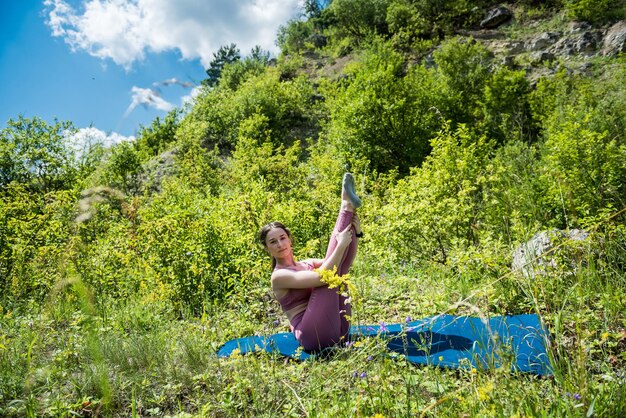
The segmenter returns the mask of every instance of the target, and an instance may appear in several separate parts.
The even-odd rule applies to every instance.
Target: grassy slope
[[[534,416],[618,416],[626,413],[626,396],[623,352],[626,347],[625,282],[619,272],[625,248],[615,245],[600,265],[583,261],[596,259],[591,252],[583,256],[577,270],[565,268],[533,281],[498,271],[469,276],[438,266],[409,266],[381,265],[365,252],[359,256],[352,275],[363,296],[363,303],[354,314],[361,323],[401,322],[408,316],[418,318],[440,313],[503,313],[502,300],[525,299],[529,311],[540,312],[553,335],[551,351],[556,372],[553,377],[544,378],[514,373],[504,368],[477,372],[473,370],[443,370],[430,367],[417,367],[386,356],[383,342],[373,338],[330,359],[298,363],[264,355],[217,360],[213,352],[227,339],[254,333],[264,334],[287,330],[287,324],[264,285],[256,287],[248,294],[208,310],[200,317],[173,311],[148,301],[93,301],[83,292],[51,294],[46,306],[0,313],[0,382],[1,394],[0,414],[10,416],[94,416],[338,416]],[[459,299],[468,302],[460,308],[452,308]]]

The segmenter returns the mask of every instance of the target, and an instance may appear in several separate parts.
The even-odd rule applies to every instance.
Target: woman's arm
[[[308,259],[305,261],[307,261],[315,268],[320,268],[322,264],[324,261],[324,259]]]
[[[325,285],[320,280],[319,274],[313,271],[299,271],[295,272],[287,269],[278,269],[272,275],[272,286],[273,290],[318,287]],[[337,245],[334,251],[329,257],[322,261],[321,265],[315,267],[322,269],[328,269],[332,270],[334,267],[338,266],[344,254],[352,239],[351,230],[352,225],[350,225],[344,230],[336,234]]]

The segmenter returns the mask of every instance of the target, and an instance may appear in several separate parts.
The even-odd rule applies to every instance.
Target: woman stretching
[[[351,308],[345,297],[340,294],[338,288],[331,289],[320,280],[320,275],[313,269],[332,270],[336,267],[338,276],[346,274],[355,257],[357,249],[357,238],[362,236],[360,222],[355,210],[362,204],[355,192],[354,179],[350,173],[346,173],[343,179],[340,211],[324,259],[311,259],[296,261],[293,255],[290,231],[280,222],[272,222],[261,229],[259,236],[261,242],[272,259],[273,272],[271,278],[272,291],[290,321],[290,327],[296,338],[306,351],[316,351],[337,344],[348,335],[349,325],[346,316],[351,316]]]

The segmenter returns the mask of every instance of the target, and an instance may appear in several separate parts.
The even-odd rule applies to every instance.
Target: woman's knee
[[[299,342],[306,351],[315,351],[332,346],[340,342],[342,338],[341,329],[331,330],[326,329],[324,333],[320,332],[317,329],[306,331],[301,331]]]

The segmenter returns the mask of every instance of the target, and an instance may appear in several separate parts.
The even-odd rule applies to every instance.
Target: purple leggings
[[[313,351],[321,349],[337,344],[348,334],[349,324],[345,316],[351,316],[351,305],[346,303],[346,297],[339,294],[337,288],[330,289],[326,286],[313,288],[306,310],[300,315],[296,315],[292,323],[294,335],[306,351]],[[351,224],[353,213],[345,210],[340,210],[327,250],[326,257],[330,256],[337,246],[336,234]],[[337,267],[337,274],[342,275],[347,273],[356,255],[357,247],[357,241],[354,228],[352,226],[352,240]]]

